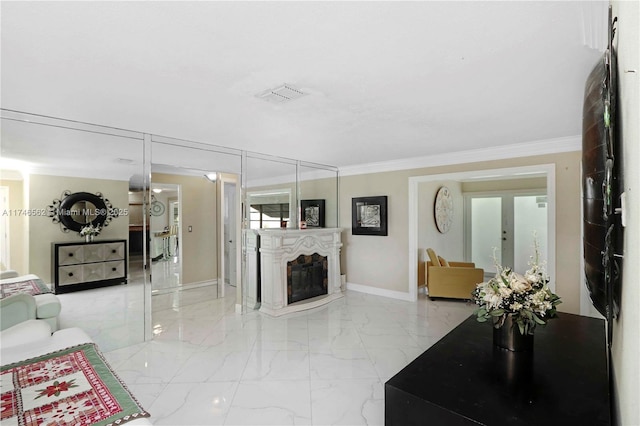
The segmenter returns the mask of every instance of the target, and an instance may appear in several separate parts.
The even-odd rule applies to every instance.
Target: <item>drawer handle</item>
[[[116,253],[116,250],[114,249],[112,249],[112,253]]]
[[[117,271],[117,269],[118,268],[114,267],[113,266],[112,271]]]
[[[74,254],[73,253],[69,253],[69,257],[73,257]]]
[[[71,277],[74,275],[71,271],[69,274],[68,272],[68,276]]]

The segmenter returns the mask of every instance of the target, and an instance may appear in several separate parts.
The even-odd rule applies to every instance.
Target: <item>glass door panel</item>
[[[486,197],[482,198],[471,198],[471,260],[475,262],[477,267],[484,269],[486,274],[495,271],[493,256],[493,248],[499,248],[495,251],[495,255],[498,262],[502,262],[502,197]]]
[[[546,196],[540,195],[527,195],[525,196],[515,196],[513,202],[514,234],[514,270],[521,272],[529,269],[529,261],[534,252],[534,233],[538,241],[540,258],[542,260],[547,259],[547,207]]]
[[[547,208],[546,197],[543,193],[533,194],[476,195],[472,195],[468,198],[470,211],[469,218],[470,229],[468,233],[471,250],[471,259],[479,267],[483,268],[487,276],[493,275],[495,269],[493,257],[495,251],[495,258],[500,265],[512,267],[516,272],[523,273],[529,268],[529,262],[534,252],[534,233],[539,245],[540,262],[544,262],[547,258]]]

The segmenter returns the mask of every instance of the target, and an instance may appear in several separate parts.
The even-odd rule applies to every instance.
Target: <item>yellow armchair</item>
[[[475,289],[477,284],[483,282],[484,278],[484,273],[483,269],[475,268],[475,264],[470,262],[448,262],[436,254],[430,247],[427,251],[429,261],[425,263],[425,271],[426,283],[429,298],[435,298],[439,297],[444,298],[471,299],[471,293]]]

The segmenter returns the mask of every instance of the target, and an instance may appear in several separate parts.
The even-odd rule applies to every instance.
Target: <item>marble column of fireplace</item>
[[[260,311],[273,316],[278,316],[324,305],[343,296],[340,277],[340,264],[341,234],[342,228],[315,228],[302,230],[284,229],[263,229],[257,231],[260,237],[260,256],[261,298]],[[287,301],[287,263],[294,260],[301,255],[311,255],[315,253],[327,257],[328,265],[327,278],[328,282],[327,294],[296,302],[289,305]]]

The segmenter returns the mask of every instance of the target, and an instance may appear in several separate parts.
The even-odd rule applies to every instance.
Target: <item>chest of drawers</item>
[[[106,240],[97,242],[85,243],[52,243],[52,250],[53,256],[52,263],[54,282],[54,290],[56,294],[123,283],[127,283],[127,240]]]

